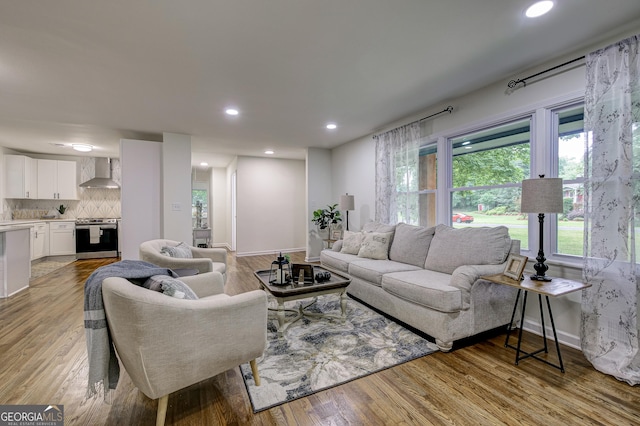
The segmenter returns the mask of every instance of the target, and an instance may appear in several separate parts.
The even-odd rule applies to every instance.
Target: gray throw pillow
[[[435,233],[435,227],[427,228],[419,226],[415,226],[404,223],[400,223],[396,225],[395,232],[389,253],[389,259],[395,261],[420,267],[424,267],[425,262],[430,245]]]
[[[147,279],[143,285],[144,287],[154,291],[157,291],[169,296],[182,299],[197,300],[198,296],[194,293],[192,289],[183,282],[167,275],[156,275]]]
[[[191,250],[189,246],[185,242],[181,242],[174,247],[168,246],[163,246],[161,249],[161,253],[175,258],[193,258]]]
[[[364,235],[362,232],[345,231],[343,241],[342,247],[340,251],[341,253],[357,255],[360,249]]]
[[[389,247],[393,234],[392,232],[382,233],[373,232],[369,233],[365,233],[364,238],[357,256],[361,257],[380,260],[388,260]]]

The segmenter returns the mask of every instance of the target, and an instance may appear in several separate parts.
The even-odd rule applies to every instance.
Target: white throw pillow
[[[341,253],[357,255],[361,247],[361,244],[364,237],[364,233],[360,232],[344,231]]]
[[[179,244],[174,247],[168,246],[163,246],[161,249],[161,253],[175,258],[193,258],[190,247],[184,242],[180,242]]]
[[[358,253],[358,257],[361,257],[380,260],[388,260],[389,247],[393,234],[393,232],[382,233],[373,232],[369,233],[365,233],[360,249]]]

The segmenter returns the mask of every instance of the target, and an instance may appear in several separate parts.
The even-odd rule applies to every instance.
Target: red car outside
[[[457,213],[459,214],[454,214],[452,217],[452,221],[458,223],[470,223],[474,221],[474,217],[463,213]]]

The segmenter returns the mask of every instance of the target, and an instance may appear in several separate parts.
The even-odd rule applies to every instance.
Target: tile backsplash
[[[3,200],[4,204],[4,210],[1,216],[2,220],[21,219],[38,219],[44,216],[53,216],[60,218],[73,220],[77,218],[121,218],[121,189],[85,188],[78,188],[79,200],[38,200],[16,199]],[[87,157],[82,157],[79,163],[80,171],[78,184],[87,181],[95,176],[95,158]],[[121,185],[121,171],[119,159],[111,159],[112,179]],[[68,209],[61,216],[56,209],[62,204]]]

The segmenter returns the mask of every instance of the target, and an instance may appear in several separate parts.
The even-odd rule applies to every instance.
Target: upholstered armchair
[[[110,332],[118,357],[137,388],[149,398],[159,399],[156,424],[164,425],[169,394],[216,375],[249,361],[257,385],[260,381],[255,361],[261,355],[266,347],[267,313],[266,295],[261,289],[232,296],[224,294],[222,274],[213,272],[181,278],[200,298],[196,300],[179,299],[133,284],[125,279],[116,277],[107,278],[101,283],[105,312]]]
[[[201,273],[215,271],[220,272],[226,280],[227,253],[225,249],[217,248],[203,248],[191,246],[177,241],[162,239],[157,239],[144,242],[139,246],[139,256],[141,260],[163,267],[173,269],[196,269]],[[177,247],[179,244],[188,247],[192,258],[187,258],[173,257],[161,251],[166,247],[170,248]]]

